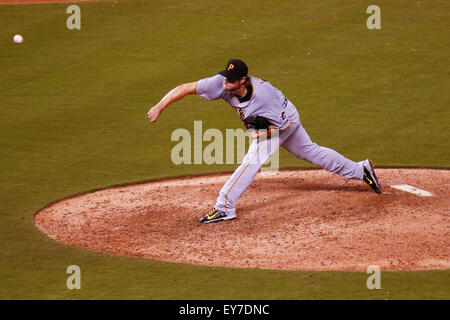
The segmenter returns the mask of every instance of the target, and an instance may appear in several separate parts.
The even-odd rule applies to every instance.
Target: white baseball
[[[15,43],[22,43],[23,41],[23,37],[21,35],[17,34],[18,35],[15,35],[13,39]]]

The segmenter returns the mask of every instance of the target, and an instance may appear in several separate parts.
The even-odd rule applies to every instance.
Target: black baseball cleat
[[[382,193],[381,186],[379,183],[372,165],[370,160],[368,159],[366,161],[365,159],[363,166],[364,168],[364,172],[363,181],[367,183],[377,194],[381,194]]]
[[[208,223],[234,219],[236,218],[236,214],[234,212],[230,213],[226,213],[213,208],[211,211],[200,219],[200,223]]]

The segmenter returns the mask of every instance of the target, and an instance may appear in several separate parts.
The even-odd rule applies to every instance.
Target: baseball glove
[[[268,130],[269,128],[270,122],[266,119],[264,117],[258,116],[249,116],[244,119],[244,125],[247,130],[259,130],[263,129]]]

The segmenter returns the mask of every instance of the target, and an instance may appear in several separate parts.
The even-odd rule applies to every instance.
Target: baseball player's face
[[[233,81],[229,81],[231,80],[225,78],[224,81],[224,90],[229,91],[235,91],[239,89],[241,85],[241,84],[245,82],[245,79],[241,79]]]

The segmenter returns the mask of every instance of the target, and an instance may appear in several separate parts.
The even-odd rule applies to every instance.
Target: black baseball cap
[[[242,60],[236,59],[232,59],[230,60],[229,60],[226,66],[225,70],[219,72],[219,74],[223,76],[232,81],[234,81],[240,79],[248,74],[248,68],[246,64]]]

